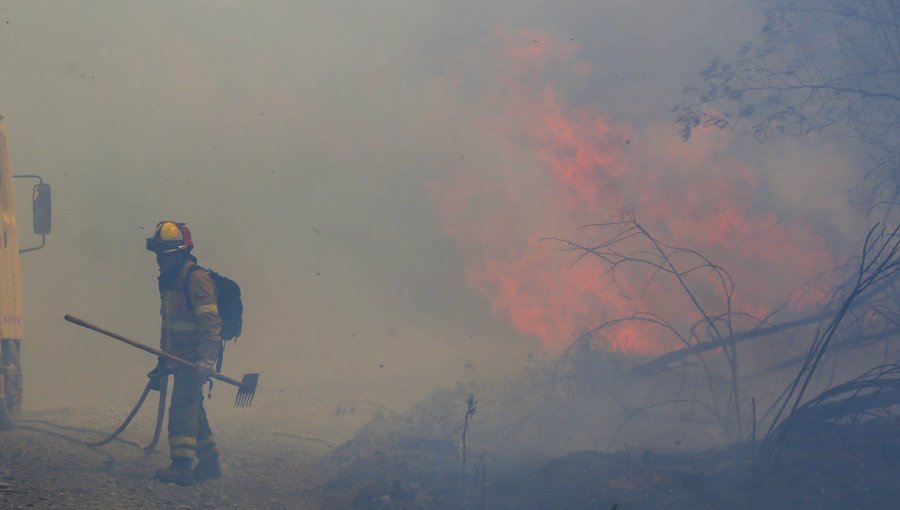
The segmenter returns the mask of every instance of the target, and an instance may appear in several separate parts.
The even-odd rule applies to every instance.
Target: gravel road
[[[274,402],[254,404],[252,408],[233,408],[226,397],[207,403],[223,462],[224,477],[186,488],[157,482],[152,478],[154,471],[168,463],[165,432],[155,452],[147,455],[137,446],[147,444],[152,436],[156,404],[151,399],[122,437],[131,443],[115,442],[100,448],[87,447],[83,441],[95,441],[119,424],[133,403],[127,401],[24,413],[17,429],[0,433],[0,508],[23,509],[294,509],[320,508],[308,493],[326,477],[321,462],[334,445],[348,438],[365,417],[335,417],[333,402],[317,402],[288,406]]]

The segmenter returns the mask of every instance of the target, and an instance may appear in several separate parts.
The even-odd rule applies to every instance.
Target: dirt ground
[[[102,447],[88,447],[82,442],[100,440],[104,433],[114,430],[127,414],[140,392],[134,395],[134,399],[28,411],[20,417],[17,429],[0,433],[0,508],[71,509],[292,509],[322,508],[308,497],[310,489],[323,481],[325,475],[319,462],[334,446],[351,437],[354,430],[369,417],[365,412],[335,414],[337,402],[330,400],[286,403],[273,398],[261,399],[249,408],[232,408],[233,392],[217,387],[213,399],[207,405],[217,442],[222,453],[224,477],[187,488],[155,482],[153,472],[169,462],[164,429],[156,451],[146,455],[139,446],[146,446],[152,438],[157,402],[153,392],[132,424],[121,436],[126,442],[114,442]]]
[[[225,463],[226,477],[189,488],[160,484],[151,479],[153,471],[166,460],[162,453],[146,456],[135,449],[116,446],[99,449],[88,449],[51,432],[44,432],[30,426],[4,434],[0,442],[2,446],[2,491],[0,507],[55,509],[75,508],[142,509],[168,508],[191,509],[265,508],[270,509],[299,508],[316,508],[304,502],[303,485],[310,482],[309,456],[304,452],[295,451],[290,454],[266,458],[243,451],[234,452]]]
[[[98,448],[84,445],[115,429],[135,402],[129,399],[31,410],[22,415],[17,430],[0,433],[0,509],[315,509],[388,510],[663,509],[888,509],[900,498],[900,486],[896,482],[900,467],[900,421],[891,414],[865,423],[826,427],[821,438],[806,435],[783,455],[776,470],[754,474],[746,444],[723,450],[668,453],[649,450],[606,453],[588,450],[553,456],[528,455],[483,444],[469,451],[468,472],[462,476],[459,440],[430,436],[414,436],[389,427],[372,436],[363,432],[378,414],[391,411],[372,402],[319,397],[298,400],[294,391],[268,393],[248,408],[232,408],[233,393],[219,388],[207,406],[223,459],[224,477],[186,488],[155,482],[153,472],[168,463],[164,436],[155,452],[146,455],[141,449],[152,437],[156,405],[153,395],[119,442]]]

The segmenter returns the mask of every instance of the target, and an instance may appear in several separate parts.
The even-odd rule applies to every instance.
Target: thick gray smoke
[[[466,261],[443,228],[429,185],[456,172],[465,153],[492,162],[500,150],[484,141],[495,126],[485,125],[476,97],[496,75],[489,64],[501,65],[502,54],[487,55],[488,68],[470,65],[475,56],[489,54],[496,32],[545,34],[568,45],[585,72],[550,77],[567,104],[598,109],[646,139],[671,121],[670,108],[710,57],[730,53],[753,34],[757,13],[718,1],[392,2],[252,2],[52,3],[0,2],[0,110],[8,122],[14,171],[40,174],[54,186],[54,230],[44,250],[23,256],[27,343],[24,348],[27,406],[32,409],[131,397],[154,362],[153,358],[63,322],[65,312],[155,345],[159,320],[153,256],[142,245],[159,219],[186,221],[192,228],[200,262],[240,281],[246,298],[245,336],[226,353],[226,372],[262,372],[260,400],[298,407],[312,399],[328,404],[363,399],[398,410],[441,386],[522,368],[530,352],[544,349],[537,337],[518,332],[492,306],[491,297],[467,285]],[[726,150],[763,176],[768,207],[786,219],[807,218],[837,248],[854,219],[845,209],[843,191],[854,182],[851,163],[827,139],[759,145],[737,141]],[[580,224],[609,218],[578,218],[549,235],[570,233]],[[27,210],[28,189],[23,185],[19,210]]]

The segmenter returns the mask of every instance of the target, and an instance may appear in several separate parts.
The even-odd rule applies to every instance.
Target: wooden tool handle
[[[195,369],[199,369],[199,365],[171,354],[127,338],[105,329],[87,322],[79,318],[66,314],[64,317],[66,321],[95,331],[147,352],[163,357],[173,362]],[[219,373],[212,373],[211,377],[215,379],[235,386],[239,388],[243,386],[241,382],[226,376]]]

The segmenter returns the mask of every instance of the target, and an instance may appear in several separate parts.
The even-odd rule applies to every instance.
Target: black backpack
[[[194,264],[189,270],[185,279],[184,290],[188,303],[192,304],[188,289],[188,285],[191,274],[194,270],[203,269],[210,275],[216,288],[217,306],[222,321],[220,335],[224,341],[235,339],[242,333],[242,319],[243,307],[241,296],[240,286],[233,280],[216,272]]]

